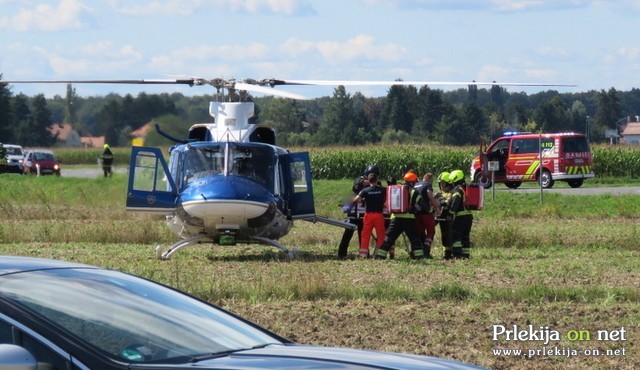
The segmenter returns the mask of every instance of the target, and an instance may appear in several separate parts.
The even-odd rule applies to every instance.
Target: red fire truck
[[[471,177],[474,182],[481,184],[486,188],[492,187],[492,173],[496,183],[500,182],[511,188],[518,188],[523,182],[532,181],[540,181],[543,188],[551,188],[555,181],[566,181],[570,187],[575,188],[580,187],[585,179],[595,177],[592,167],[592,156],[589,145],[585,135],[574,133],[553,133],[543,134],[521,133],[505,133],[505,135],[496,140],[485,149],[481,146],[480,155],[475,158],[471,165]]]

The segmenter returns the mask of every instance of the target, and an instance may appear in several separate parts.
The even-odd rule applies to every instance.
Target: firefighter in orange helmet
[[[389,251],[399,236],[404,232],[411,244],[411,249],[410,256],[415,259],[420,259],[424,258],[424,252],[421,239],[417,231],[415,215],[415,212],[428,208],[423,198],[413,187],[418,180],[418,178],[415,172],[410,171],[405,174],[403,178],[405,182],[401,190],[407,194],[406,201],[407,203],[405,209],[399,210],[391,209],[391,220],[386,232],[384,241],[374,256],[375,259],[386,259]]]

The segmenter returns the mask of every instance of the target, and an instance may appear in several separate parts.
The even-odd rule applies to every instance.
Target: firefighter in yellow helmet
[[[110,177],[112,174],[113,154],[110,149],[110,147],[108,144],[104,144],[103,148],[105,148],[101,157],[102,168],[104,173],[104,177]]]
[[[444,259],[450,259],[452,255],[451,246],[451,221],[446,219],[449,212],[450,201],[451,199],[453,187],[449,179],[450,173],[446,171],[439,174],[437,181],[439,189],[438,191],[434,196],[440,204],[441,208],[440,214],[436,216],[436,220],[439,226],[441,237],[441,243],[444,249]]]
[[[0,172],[3,172],[7,170],[9,168],[7,167],[8,161],[6,157],[7,155],[7,151],[6,149],[2,143],[0,143]]]
[[[470,234],[473,221],[473,216],[471,211],[467,209],[465,205],[466,201],[466,196],[465,192],[466,186],[464,173],[460,170],[454,170],[449,174],[449,179],[454,187],[452,193],[447,220],[451,220],[451,232],[452,254],[448,259],[468,259],[470,256],[471,245],[470,240]]]
[[[405,182],[402,186],[401,192],[406,192],[406,205],[397,210],[391,209],[391,220],[386,232],[384,241],[374,256],[375,259],[386,259],[390,250],[399,236],[404,232],[411,244],[411,249],[410,256],[414,259],[424,259],[424,252],[421,239],[416,226],[415,212],[429,208],[422,196],[413,187],[418,180],[417,174],[412,171],[408,171],[403,178]]]

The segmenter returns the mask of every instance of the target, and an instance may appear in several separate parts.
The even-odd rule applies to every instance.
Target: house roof
[[[627,124],[627,125],[621,134],[621,136],[634,135],[640,135],[640,122],[632,122]]]
[[[105,137],[103,136],[99,136],[101,137],[81,137],[81,143],[86,147],[102,148],[105,142]]]
[[[68,139],[73,130],[73,127],[69,124],[61,124],[57,123],[59,124],[54,124],[52,125],[48,128],[52,135],[57,137],[58,140],[65,141]]]
[[[136,130],[131,132],[130,134],[132,137],[145,138],[151,128],[151,123],[148,123],[144,125]]]

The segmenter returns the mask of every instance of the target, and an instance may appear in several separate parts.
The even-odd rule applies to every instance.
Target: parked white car
[[[24,156],[23,149],[20,145],[8,144],[2,144],[6,150],[7,156],[6,155],[7,163],[7,168],[6,172],[17,173],[23,173],[23,162]]]

